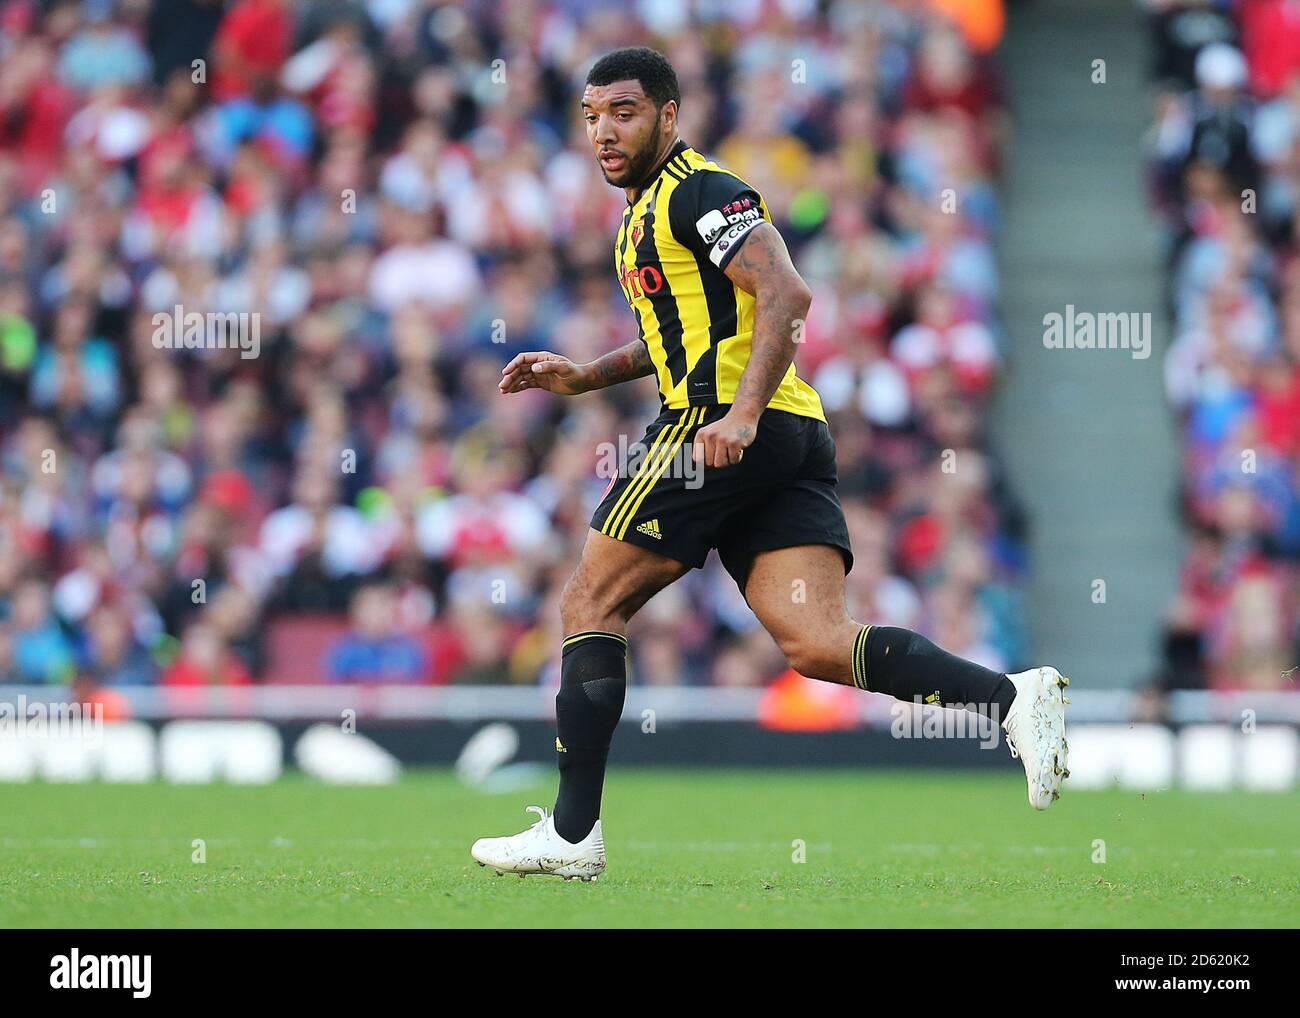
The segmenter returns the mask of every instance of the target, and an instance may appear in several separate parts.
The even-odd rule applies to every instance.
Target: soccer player
[[[594,880],[607,865],[599,812],[610,741],[625,704],[626,622],[655,594],[704,561],[715,547],[755,614],[797,671],[809,677],[932,704],[959,704],[1001,721],[1012,753],[1024,762],[1030,805],[1045,810],[1056,797],[1067,766],[1063,689],[1069,682],[1050,666],[1007,676],[951,655],[913,631],[856,622],[847,615],[843,587],[853,559],[837,490],[836,452],[817,392],[796,374],[792,359],[811,298],[759,193],[678,138],[679,85],[667,58],[645,47],[610,52],[591,67],[581,102],[588,137],[607,183],[626,191],[627,207],[615,241],[616,274],[641,331],[639,339],[590,363],[578,364],[552,352],[520,353],[505,366],[499,389],[508,394],[535,388],[570,396],[653,374],[658,382],[663,412],[646,430],[634,468],[620,471],[595,511],[579,564],[563,591],[560,608],[564,632],[555,747],[561,782],[553,810],[519,835],[476,840],[471,855],[496,870]]]

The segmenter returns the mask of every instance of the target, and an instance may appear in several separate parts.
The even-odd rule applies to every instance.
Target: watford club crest
[[[645,231],[644,221],[644,217],[636,219],[631,225],[630,230],[630,237],[631,243],[634,248],[639,245]]]

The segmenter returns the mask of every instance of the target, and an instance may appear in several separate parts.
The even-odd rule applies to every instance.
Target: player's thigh
[[[847,612],[844,593],[845,561],[841,549],[827,544],[808,544],[763,551],[755,555],[745,585],[744,594],[752,610],[797,670],[820,678],[832,666],[838,671],[839,646],[845,634],[855,627]],[[820,659],[829,655],[835,660],[825,662]]]
[[[566,585],[561,598],[561,615],[566,632],[607,628],[625,623],[655,594],[682,576],[690,568],[685,564],[625,541],[618,540],[592,529],[588,533],[578,565]]]

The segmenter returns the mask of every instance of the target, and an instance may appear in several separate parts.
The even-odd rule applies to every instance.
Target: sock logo
[[[567,752],[566,748],[563,745],[558,735],[555,740],[555,747],[558,752],[563,753]]]
[[[924,702],[927,704],[939,704],[941,700],[940,692],[937,690],[925,696]]]
[[[656,518],[638,525],[636,530],[644,535],[649,536],[657,540],[661,540],[662,536],[659,527],[658,519]]]

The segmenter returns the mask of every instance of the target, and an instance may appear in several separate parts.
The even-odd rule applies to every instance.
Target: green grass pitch
[[[553,781],[518,793],[490,796],[463,787],[446,771],[413,771],[392,787],[332,788],[293,774],[267,787],[60,785],[0,786],[0,926],[240,926],[984,926],[1111,927],[1294,926],[1300,911],[1300,794],[1069,792],[1044,815],[1029,809],[1019,777],[927,772],[612,770],[603,813],[610,866],[598,882],[586,884],[543,877],[498,876],[471,861],[467,847],[476,836],[513,833],[534,819],[522,806],[552,801]],[[194,839],[203,839],[206,862],[194,862]],[[1106,862],[1093,862],[1101,840]]]

